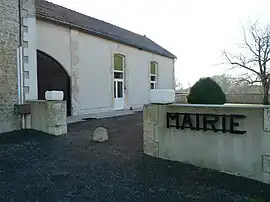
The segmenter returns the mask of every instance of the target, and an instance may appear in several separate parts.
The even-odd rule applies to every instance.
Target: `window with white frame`
[[[114,98],[123,98],[124,88],[124,63],[125,57],[123,55],[116,53],[114,55]]]
[[[114,78],[117,79],[123,79],[124,73],[124,61],[125,57],[123,55],[119,54],[114,54]]]
[[[157,87],[157,66],[158,66],[157,62],[151,61],[150,66],[150,89],[156,89]]]

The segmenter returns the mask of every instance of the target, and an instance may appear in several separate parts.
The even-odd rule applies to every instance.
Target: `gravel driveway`
[[[270,201],[270,186],[250,180],[195,167],[175,162],[171,162],[144,156],[142,150],[142,112],[137,114],[100,120],[90,120],[85,122],[68,125],[68,134],[60,137],[54,137],[33,131],[23,132],[19,131],[6,134],[0,136],[0,201],[6,202],[11,201],[46,201],[50,202],[59,201],[89,201],[107,202],[114,201],[118,202],[125,201],[138,201],[142,202],[163,201],[193,202],[198,201],[213,202],[224,201],[232,202],[253,201],[249,198],[261,198],[265,201]],[[105,143],[97,143],[91,142],[91,133],[98,126],[106,126],[109,131],[109,141]]]

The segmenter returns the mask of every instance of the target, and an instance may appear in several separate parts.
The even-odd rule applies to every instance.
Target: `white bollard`
[[[45,99],[48,100],[52,100],[50,101],[55,100],[53,101],[58,100],[63,100],[64,98],[64,92],[62,91],[46,91],[45,94]]]

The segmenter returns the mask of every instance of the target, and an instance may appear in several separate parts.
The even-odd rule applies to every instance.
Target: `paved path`
[[[113,201],[117,202],[126,201],[151,202],[166,201],[189,202],[201,201],[210,202],[238,202],[247,201],[251,197],[263,197],[270,202],[270,187],[253,181],[187,165],[162,160],[144,156],[142,150],[142,112],[131,115],[99,120],[93,120],[69,125],[67,135],[60,137],[52,137],[36,132],[14,132],[0,137],[0,201],[6,202],[13,201],[45,201],[52,202],[57,201],[62,202],[66,201],[109,202]],[[105,143],[97,143],[91,142],[91,135],[96,126],[105,126],[109,129],[110,140]]]
[[[98,119],[109,118],[121,116],[126,115],[130,115],[137,112],[138,111],[142,111],[142,109],[138,109],[136,110],[119,110],[115,111],[103,112],[81,115],[67,117],[67,123],[75,123],[85,121],[87,119]]]

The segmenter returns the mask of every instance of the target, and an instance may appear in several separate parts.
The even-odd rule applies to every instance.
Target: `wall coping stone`
[[[227,103],[223,105],[215,104],[192,104],[178,103],[174,103],[172,104],[168,104],[168,106],[183,107],[201,107],[222,108],[259,108],[263,109],[266,108],[270,108],[270,105],[254,104],[235,104]]]

